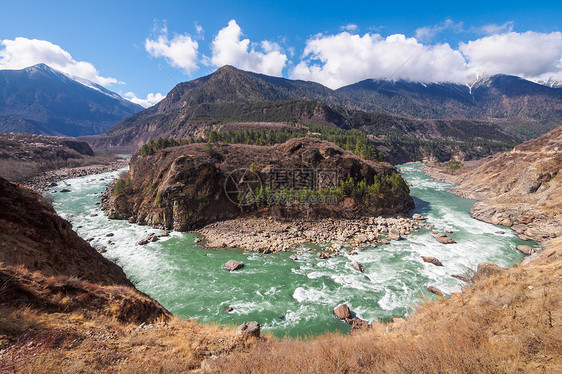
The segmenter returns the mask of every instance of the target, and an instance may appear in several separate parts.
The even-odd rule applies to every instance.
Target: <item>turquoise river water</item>
[[[53,193],[56,211],[71,222],[80,236],[93,239],[90,243],[95,247],[107,246],[106,257],[120,265],[137,288],[153,297],[174,314],[209,322],[236,325],[245,321],[257,320],[264,330],[279,336],[303,336],[316,335],[326,331],[349,331],[349,326],[333,317],[332,309],[341,303],[347,303],[357,316],[368,321],[382,321],[409,314],[421,300],[420,296],[433,297],[426,289],[431,284],[447,294],[461,290],[462,282],[450,275],[463,273],[485,261],[508,267],[517,263],[523,256],[514,248],[523,242],[508,228],[491,225],[472,219],[468,212],[474,202],[446,192],[452,185],[430,180],[415,164],[401,166],[405,179],[412,184],[411,191],[417,207],[411,213],[422,213],[438,231],[452,230],[457,244],[447,245],[438,244],[428,231],[417,233],[411,238],[364,250],[353,256],[347,254],[322,261],[306,251],[306,245],[296,249],[298,261],[289,260],[290,252],[265,255],[234,250],[207,250],[194,243],[195,234],[172,232],[170,236],[141,247],[136,243],[152,232],[162,231],[106,218],[97,203],[107,183],[118,175],[120,171],[65,180],[56,189],[69,188],[71,193]],[[245,268],[231,273],[222,269],[223,264],[230,259],[244,261]],[[445,266],[439,267],[422,262],[421,255],[437,257]],[[364,265],[367,277],[348,266],[353,259]],[[226,306],[232,306],[233,312],[226,312]]]

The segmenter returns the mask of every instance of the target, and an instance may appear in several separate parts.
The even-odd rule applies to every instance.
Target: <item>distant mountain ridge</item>
[[[517,108],[502,114],[477,103],[494,100],[503,102],[518,88],[510,88],[510,82],[519,82],[519,78],[510,79],[503,85],[501,76],[495,76],[477,83],[471,87],[454,84],[428,84],[399,81],[394,82],[368,80],[337,90],[332,90],[317,83],[274,77],[240,70],[230,66],[223,66],[210,75],[176,85],[160,103],[123,120],[106,133],[110,136],[87,139],[95,148],[108,149],[134,150],[150,138],[165,137],[202,137],[210,130],[220,131],[221,125],[232,122],[258,122],[307,123],[360,129],[374,136],[393,137],[411,136],[424,140],[441,140],[467,142],[499,142],[512,145],[536,134],[544,133],[553,126],[551,119],[561,118],[560,114],[551,110],[562,106],[559,90],[547,87],[524,81],[523,86],[530,85],[523,93],[525,97],[519,101],[539,100],[550,104],[549,111],[535,113],[537,118],[528,115],[529,109],[524,105],[521,110],[527,113],[526,117],[519,113]],[[485,114],[493,111],[494,118]]]
[[[143,109],[142,107],[127,100],[101,86],[83,79],[71,77],[44,64],[39,64],[20,70],[0,70],[0,132],[22,132],[47,135],[81,136],[102,133],[121,120]]]
[[[503,129],[523,139],[534,138],[556,128],[562,117],[562,88],[535,83],[518,77],[499,74],[498,75],[482,77],[471,85],[465,85],[450,83],[424,83],[403,81],[365,80],[336,90],[361,109],[369,111],[377,111],[419,118],[436,119],[464,119],[477,120],[495,123]]]

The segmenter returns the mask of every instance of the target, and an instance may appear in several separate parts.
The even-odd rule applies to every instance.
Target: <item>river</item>
[[[54,190],[71,189],[66,193],[52,193],[56,211],[72,223],[78,234],[97,248],[107,246],[104,256],[120,265],[137,288],[151,296],[176,315],[224,325],[237,325],[245,321],[257,320],[264,330],[279,336],[314,336],[326,331],[349,331],[349,326],[333,316],[332,309],[341,303],[347,303],[357,316],[368,321],[383,321],[410,314],[423,297],[435,297],[426,290],[431,284],[447,294],[460,291],[463,283],[450,275],[467,273],[467,269],[475,269],[479,262],[492,262],[502,266],[513,266],[523,257],[514,247],[523,243],[510,228],[491,225],[472,219],[468,212],[474,202],[446,192],[452,185],[431,180],[418,168],[422,165],[401,165],[405,179],[412,184],[411,193],[417,203],[414,212],[424,215],[437,231],[453,230],[451,236],[458,244],[445,245],[437,243],[428,230],[413,234],[411,238],[364,250],[353,256],[347,255],[321,260],[306,251],[306,246],[296,249],[298,261],[289,260],[291,253],[267,254],[245,253],[239,250],[207,250],[194,243],[195,234],[172,232],[170,236],[144,246],[137,245],[138,241],[159,230],[106,218],[97,203],[108,182],[119,175],[119,171],[64,180]],[[243,261],[246,267],[231,274],[221,267],[230,259]],[[421,261],[421,255],[437,257],[445,266],[439,267]],[[366,268],[362,275],[348,265],[354,259]],[[230,312],[225,311],[228,306],[234,309]]]

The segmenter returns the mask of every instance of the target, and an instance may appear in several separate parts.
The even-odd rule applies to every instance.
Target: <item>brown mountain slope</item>
[[[475,218],[496,224],[510,226],[520,234],[538,240],[550,237],[562,236],[562,125],[556,129],[536,139],[518,145],[512,151],[501,153],[472,167],[462,168],[459,174],[447,177],[458,186],[455,191],[463,196],[479,200],[470,211]]]
[[[52,207],[38,194],[29,189],[20,187],[0,177],[0,261],[9,266],[23,266],[31,271],[39,270],[46,275],[60,275],[73,276],[86,281],[102,284],[116,284],[132,286],[120,267],[106,259],[73,231],[70,223],[58,216]]]

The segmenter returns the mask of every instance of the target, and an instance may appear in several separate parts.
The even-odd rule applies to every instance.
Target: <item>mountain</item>
[[[230,66],[224,66],[212,74],[192,81],[180,83],[169,92],[166,98],[156,105],[125,119],[110,129],[105,136],[86,139],[95,149],[105,149],[115,151],[133,151],[147,142],[149,138],[155,139],[159,137],[194,138],[204,137],[210,130],[221,131],[224,125],[234,122],[252,124],[264,122],[271,122],[288,124],[301,123],[337,127],[344,129],[360,129],[373,136],[415,137],[428,140],[435,139],[451,141],[476,142],[489,141],[514,144],[520,141],[517,137],[506,133],[493,124],[474,120],[431,120],[364,111],[359,109],[359,103],[339,92],[312,82],[296,81],[243,71]],[[450,90],[445,94],[452,96],[455,92]]]
[[[525,140],[539,136],[555,128],[562,117],[562,88],[552,87],[532,82],[518,77],[506,75],[496,75],[489,77],[482,77],[471,85],[464,85],[449,83],[425,83],[402,81],[366,80],[335,90],[362,110],[383,112],[419,118],[434,119],[466,119],[483,121],[496,124],[504,130]]]
[[[519,144],[511,150],[483,160],[476,165],[461,168],[456,175],[445,177],[458,186],[456,192],[465,197],[481,200],[470,210],[474,217],[494,224],[510,226],[518,233],[535,240],[562,236],[562,175],[560,171],[562,164],[562,125],[554,130],[536,139]]]
[[[124,99],[117,94],[91,82],[81,79],[76,80],[44,64],[39,64],[20,70],[0,70],[0,132],[22,132],[47,135],[79,136],[102,133],[122,119],[142,110],[141,106]]]

